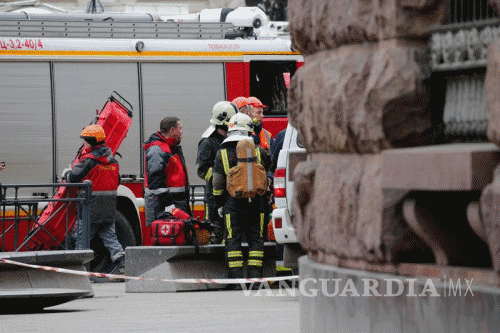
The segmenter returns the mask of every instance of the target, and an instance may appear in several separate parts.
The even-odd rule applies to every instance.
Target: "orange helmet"
[[[251,104],[252,106],[257,107],[265,108],[267,106],[263,104],[262,103],[258,98],[254,97],[250,97],[248,98],[247,99],[247,103]]]
[[[105,134],[104,130],[100,125],[94,124],[88,126],[84,128],[80,134],[80,137],[84,139],[90,138],[94,138],[96,142],[101,142],[105,140]]]
[[[238,97],[232,100],[233,105],[234,104],[240,109],[245,106],[250,104],[247,99],[248,98],[242,97]]]

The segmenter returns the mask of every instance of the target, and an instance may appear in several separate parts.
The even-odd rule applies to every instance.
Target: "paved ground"
[[[232,333],[256,332],[260,333],[275,332],[293,333],[299,331],[299,310],[298,291],[296,297],[285,291],[272,290],[272,295],[262,290],[259,295],[254,292],[248,297],[243,291],[213,291],[165,293],[125,293],[125,283],[92,284],[96,295],[92,298],[81,299],[56,306],[34,314],[0,315],[0,332],[93,332],[201,332],[205,333],[214,332]]]

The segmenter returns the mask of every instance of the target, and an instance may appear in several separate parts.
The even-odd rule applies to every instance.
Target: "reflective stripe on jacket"
[[[108,222],[114,222],[115,218],[116,200],[120,177],[119,174],[119,167],[117,161],[113,158],[112,153],[110,148],[104,145],[100,145],[91,149],[84,149],[78,157],[73,165],[73,169],[67,176],[67,181],[75,183],[90,180],[92,184],[91,213],[91,223]]]
[[[269,148],[270,150],[272,140],[272,136],[270,132],[264,129],[262,129],[259,134],[260,144],[261,147],[265,149],[266,153],[269,153]]]
[[[187,170],[181,148],[173,138],[166,138],[158,132],[152,135],[148,141],[144,144],[146,169],[145,178],[145,186],[151,190],[154,190],[167,187],[172,192],[188,192],[189,181],[188,181]]]

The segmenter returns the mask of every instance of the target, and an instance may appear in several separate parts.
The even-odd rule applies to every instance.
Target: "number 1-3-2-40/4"
[[[24,49],[35,50],[44,48],[42,41],[43,40],[37,39],[0,39],[0,50],[5,50]]]

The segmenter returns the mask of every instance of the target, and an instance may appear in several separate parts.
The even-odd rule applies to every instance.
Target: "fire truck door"
[[[0,161],[5,161],[6,169],[1,172],[0,177],[2,184],[52,183],[52,119],[51,96],[50,67],[48,62],[1,62],[0,67],[1,78],[0,83]],[[33,192],[32,188],[29,192]]]

